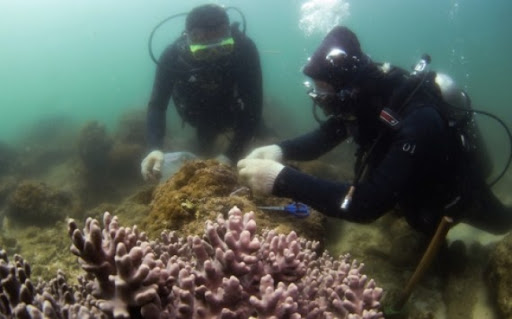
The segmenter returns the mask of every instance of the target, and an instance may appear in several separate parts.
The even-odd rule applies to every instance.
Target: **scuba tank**
[[[508,127],[500,118],[493,114],[485,111],[473,109],[468,94],[456,86],[452,78],[445,74],[425,71],[430,61],[430,57],[425,54],[415,67],[411,75],[416,78],[421,77],[417,86],[411,94],[411,98],[419,88],[423,86],[424,82],[431,82],[424,80],[434,75],[434,81],[435,86],[440,92],[442,103],[438,103],[438,110],[447,123],[448,127],[452,129],[458,142],[457,144],[461,147],[462,154],[466,155],[464,164],[473,172],[479,173],[481,178],[485,181],[490,176],[493,168],[492,161],[486,145],[479,128],[475,120],[474,115],[479,114],[485,115],[497,121],[504,129],[509,140],[510,147],[510,151],[508,159],[504,167],[498,175],[487,185],[492,186],[498,182],[504,175],[508,169],[512,161],[512,135]],[[428,92],[428,85],[426,89]]]
[[[445,74],[441,73],[436,73],[435,82],[441,93],[443,103],[438,104],[438,109],[450,129],[453,130],[459,147],[462,152],[464,158],[468,160],[467,165],[470,170],[479,172],[484,180],[491,175],[493,166],[491,158],[486,144],[474,116],[474,112],[471,106],[471,101],[468,95],[456,85],[452,78]]]

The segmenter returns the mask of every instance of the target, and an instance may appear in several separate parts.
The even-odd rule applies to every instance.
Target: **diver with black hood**
[[[456,222],[464,222],[483,230],[496,234],[502,234],[512,229],[512,209],[503,205],[494,195],[486,181],[491,171],[490,160],[474,119],[468,96],[457,88],[448,76],[425,70],[429,62],[429,56],[424,56],[412,72],[386,64],[375,63],[363,53],[356,35],[347,27],[337,26],[330,31],[303,69],[304,74],[313,79],[314,87],[307,93],[328,118],[314,131],[294,139],[255,149],[244,159],[238,162],[239,174],[256,193],[286,197],[305,203],[326,215],[360,223],[370,222],[397,207],[412,227],[432,236],[443,216],[450,216]],[[347,182],[332,182],[316,178],[282,164],[284,160],[313,160],[333,148],[351,136],[358,147],[354,181]]]
[[[196,7],[187,14],[185,32],[163,52],[158,62],[152,93],[148,106],[147,119],[147,138],[151,150],[141,163],[141,172],[145,180],[159,178],[164,156],[162,150],[166,126],[166,112],[171,96],[177,111],[183,121],[196,129],[201,155],[210,155],[211,149],[217,136],[228,131],[233,131],[233,136],[226,151],[216,158],[223,163],[237,162],[247,145],[254,136],[261,120],[262,112],[262,78],[259,54],[254,42],[245,33],[245,29],[240,31],[237,24],[230,25],[226,9],[213,3]]]

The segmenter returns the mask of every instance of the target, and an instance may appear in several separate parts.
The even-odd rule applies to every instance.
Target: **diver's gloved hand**
[[[224,164],[230,166],[233,164],[231,160],[226,155],[222,154],[221,154],[217,156],[216,155],[215,160],[216,160],[222,164]]]
[[[247,159],[247,158],[239,161],[237,165],[240,178],[256,193],[262,195],[268,195],[272,193],[273,188],[276,178],[285,166],[275,161],[267,159]]]
[[[160,150],[156,150],[149,153],[143,160],[141,164],[141,173],[145,181],[152,180],[158,180],[161,176],[161,170],[163,163],[164,155]]]
[[[283,152],[280,146],[273,144],[274,145],[270,145],[257,148],[252,151],[246,158],[247,159],[266,159],[281,162],[283,161]]]

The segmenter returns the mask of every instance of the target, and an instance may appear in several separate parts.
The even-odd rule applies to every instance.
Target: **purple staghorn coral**
[[[272,231],[265,231],[262,236],[258,235],[253,212],[244,214],[236,207],[229,212],[227,221],[220,215],[215,223],[207,221],[203,238],[196,236],[185,239],[177,237],[174,233],[163,233],[160,240],[150,242],[136,227],[128,228],[120,227],[116,218],[105,212],[103,230],[96,220],[88,219],[83,231],[79,230],[74,221],[69,222],[69,233],[73,241],[72,252],[80,258],[83,269],[94,276],[93,295],[96,299],[94,305],[110,317],[119,318],[141,317],[146,318],[247,318],[254,316],[261,318],[383,318],[379,310],[382,291],[374,282],[361,273],[362,265],[350,260],[348,255],[335,259],[326,253],[318,257],[315,252],[318,244],[299,238],[293,231],[286,236]]]
[[[319,244],[299,237],[292,231],[288,236],[267,230],[258,236],[253,212],[244,214],[236,207],[230,210],[227,221],[220,214],[216,222],[207,221],[204,236],[179,237],[173,232],[164,232],[159,240],[151,241],[136,226],[129,228],[120,226],[117,218],[105,212],[102,228],[97,220],[88,218],[82,231],[72,219],[68,225],[72,241],[71,252],[79,257],[79,261],[86,274],[78,279],[78,284],[70,286],[61,271],[52,281],[33,284],[30,279],[30,266],[17,254],[12,263],[0,249],[0,318],[156,318],[160,319],[197,318],[330,318],[362,318],[367,319],[384,318],[379,309],[382,290],[361,273],[363,265],[350,260],[348,255],[334,259],[325,252],[320,257],[315,254]]]
[[[57,277],[48,282],[39,282],[34,285],[30,279],[30,265],[20,256],[15,254],[13,262],[9,261],[4,251],[0,250],[0,318],[41,319],[46,318],[55,319],[68,318],[72,319],[103,318],[108,318],[107,315],[101,312],[96,308],[89,305],[90,298],[84,298],[80,291],[80,287],[76,286],[76,290],[67,284],[65,276],[59,271]]]

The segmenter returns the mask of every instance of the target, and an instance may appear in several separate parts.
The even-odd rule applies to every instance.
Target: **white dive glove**
[[[143,160],[141,164],[141,173],[145,181],[146,180],[158,180],[161,176],[161,170],[163,163],[164,159],[164,155],[160,150],[156,150],[149,153]]]
[[[257,148],[252,151],[246,158],[247,159],[266,159],[281,162],[283,161],[283,152],[280,146],[273,144],[274,145],[270,145]]]
[[[263,195],[267,195],[271,194],[277,175],[281,172],[284,167],[282,164],[272,160],[266,159],[250,159],[246,158],[239,161],[237,165],[240,178],[257,194]]]

